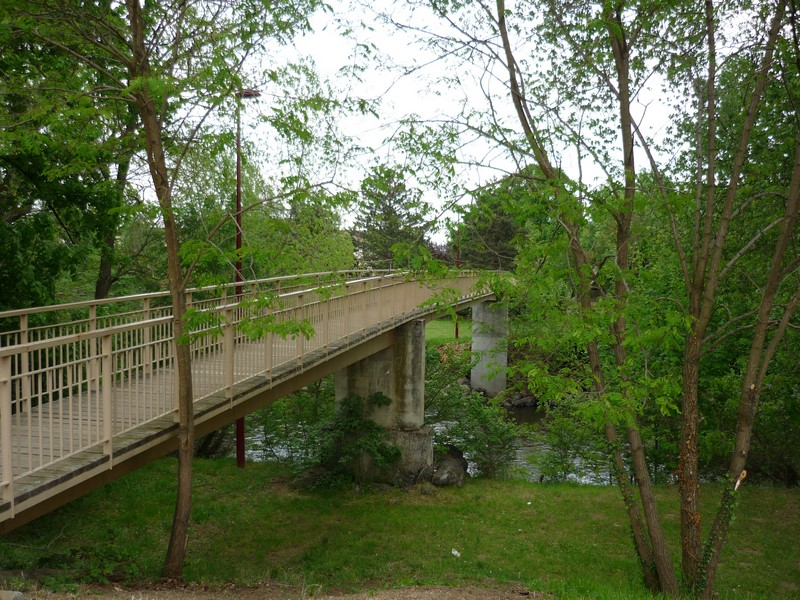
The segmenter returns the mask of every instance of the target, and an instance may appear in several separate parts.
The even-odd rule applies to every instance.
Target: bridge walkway
[[[8,531],[174,449],[177,431],[176,384],[171,317],[166,293],[43,308],[48,324],[32,326],[38,311],[11,311],[0,314],[0,324],[16,318],[20,326],[0,336],[0,531]],[[476,275],[464,272],[432,284],[419,282],[394,272],[366,278],[360,272],[279,278],[243,284],[242,302],[236,302],[233,285],[189,291],[193,390],[197,436],[206,434],[274,400],[392,344],[393,330],[400,324],[485,300],[492,294],[478,287]]]

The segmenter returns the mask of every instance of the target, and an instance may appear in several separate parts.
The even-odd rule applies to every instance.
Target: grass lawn
[[[450,342],[455,341],[455,323],[450,317],[431,321],[427,323],[425,336],[427,344],[438,346]],[[466,341],[471,340],[471,319],[467,318],[459,317],[458,323],[459,335],[459,341]]]
[[[269,580],[348,591],[419,584],[480,585],[518,583],[532,590],[553,592],[557,598],[645,598],[622,504],[614,487],[536,484],[518,481],[471,480],[462,489],[437,489],[427,486],[356,493],[352,489],[301,493],[288,488],[286,475],[271,464],[250,464],[240,471],[231,460],[197,460],[193,517],[185,575],[188,581],[213,584],[231,582],[246,584]],[[77,578],[96,580],[117,576],[131,583],[158,579],[171,524],[177,461],[166,457],[0,539],[0,569],[45,571],[51,584],[67,584]],[[792,598],[800,594],[800,489],[744,486],[716,583],[721,598]],[[667,534],[678,563],[677,488],[661,487],[657,490]],[[703,488],[708,520],[720,490],[711,484]]]

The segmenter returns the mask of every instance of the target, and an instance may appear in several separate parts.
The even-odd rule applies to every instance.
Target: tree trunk
[[[730,485],[725,488],[704,552],[704,581],[703,598],[710,598],[713,592],[713,584],[721,552],[733,514],[736,490],[735,482],[741,482],[751,441],[753,427],[763,385],[769,364],[789,325],[790,320],[800,299],[800,290],[796,291],[784,310],[782,318],[769,344],[766,341],[775,298],[784,273],[783,268],[784,258],[794,236],[800,209],[800,135],[796,141],[794,166],[780,232],[773,255],[772,264],[763,290],[749,356],[741,387],[735,444],[729,469]]]
[[[660,584],[655,565],[652,549],[649,543],[647,534],[630,485],[628,481],[627,472],[622,459],[617,432],[610,422],[606,422],[604,428],[605,436],[612,449],[612,466],[617,482],[628,516],[635,547],[640,563],[647,588],[653,592],[659,591]]]
[[[625,348],[626,324],[624,312],[628,302],[628,285],[626,280],[630,267],[629,255],[634,201],[636,190],[636,168],[634,152],[633,119],[630,110],[630,49],[624,25],[619,14],[620,6],[612,11],[611,5],[607,5],[606,26],[617,75],[620,128],[622,143],[625,186],[622,207],[613,214],[617,224],[615,261],[617,268],[614,293],[617,306],[617,317],[612,327],[614,338],[614,353],[621,380],[625,382],[629,379],[626,375],[627,352]],[[632,460],[650,541],[650,548],[658,579],[660,590],[665,596],[677,596],[680,591],[666,545],[660,519],[654,497],[641,434],[636,425],[626,428]]]
[[[694,594],[711,592],[718,556],[731,515],[732,498],[729,491],[725,493],[709,539],[701,556],[702,543],[698,470],[699,448],[699,372],[702,341],[711,318],[721,271],[721,264],[739,185],[759,107],[768,80],[776,43],[783,20],[785,1],[779,1],[772,17],[764,52],[745,114],[721,211],[715,211],[717,201],[716,146],[716,102],[715,98],[716,64],[715,35],[716,27],[713,0],[705,0],[706,33],[709,55],[707,87],[707,142],[706,203],[704,219],[697,218],[694,239],[694,272],[688,292],[689,315],[695,319],[685,344],[683,372],[682,429],[678,471],[681,503],[681,529],[683,578],[687,590]],[[760,388],[753,387],[753,372],[765,374],[768,360],[755,367],[749,364],[744,378],[737,443],[731,465],[732,469],[744,464]],[[768,316],[779,278],[773,281],[771,273],[767,281],[767,288],[774,283],[775,289],[763,291],[749,361],[754,361],[754,351],[759,358],[769,320]],[[719,216],[714,230],[714,214]]]
[[[104,237],[100,251],[100,262],[96,284],[94,298],[98,300],[106,298],[110,291],[113,281],[112,269],[113,267],[113,257],[116,231],[112,234]]]
[[[699,415],[698,394],[699,372],[700,342],[696,334],[688,336],[685,345],[683,364],[683,391],[681,420],[682,424],[678,468],[678,478],[680,501],[682,568],[684,584],[693,589],[697,580],[700,561],[701,535],[701,522],[699,498],[700,494],[698,471],[699,448],[698,444],[699,426]]]
[[[164,148],[161,123],[148,82],[150,71],[145,37],[144,20],[139,0],[126,0],[130,22],[134,59],[130,66],[130,80],[139,84],[134,94],[144,129],[148,164],[163,218],[172,306],[172,318],[177,378],[176,400],[179,424],[178,435],[178,491],[171,535],[163,571],[164,577],[168,579],[181,579],[188,537],[189,522],[191,514],[193,445],[194,441],[193,396],[191,370],[191,356],[184,329],[185,299],[185,288],[179,256],[179,245],[171,200],[171,190]]]

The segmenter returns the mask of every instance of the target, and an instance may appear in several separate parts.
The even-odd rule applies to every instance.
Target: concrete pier
[[[471,388],[478,390],[483,390],[488,397],[493,397],[506,389],[507,380],[506,375],[507,357],[508,313],[506,304],[498,302],[485,302],[472,306],[472,351],[478,361],[471,371]]]
[[[380,470],[365,457],[354,466],[358,479],[399,483],[419,478],[431,469],[433,457],[432,446],[432,431],[424,425],[425,337],[425,320],[415,320],[397,328],[393,345],[347,367],[336,373],[336,400],[355,395],[365,399],[379,392],[392,400],[387,406],[376,406],[370,414],[372,420],[389,430],[395,444],[401,448],[401,459],[389,470]]]

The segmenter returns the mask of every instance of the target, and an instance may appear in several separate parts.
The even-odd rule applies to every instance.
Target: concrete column
[[[336,374],[335,390],[337,401],[351,394],[365,399],[376,393],[381,393],[393,400],[390,405],[376,407],[369,417],[380,425],[389,429],[406,430],[418,429],[424,422],[425,337],[425,321],[419,320],[400,326],[395,332],[395,340],[394,345],[347,367]]]
[[[478,361],[471,371],[471,388],[483,390],[490,398],[506,389],[507,346],[508,324],[507,305],[497,302],[485,302],[472,306],[472,351]]]
[[[423,476],[432,467],[432,430],[424,425],[425,335],[425,321],[419,320],[402,325],[395,330],[395,340],[392,346],[351,365],[336,373],[335,388],[337,401],[354,394],[364,399],[376,393],[381,393],[392,399],[389,405],[375,407],[369,416],[373,420],[390,431],[394,443],[400,447],[402,455],[398,463],[388,470],[378,469],[365,455],[352,466],[359,481],[371,480],[402,484]]]

